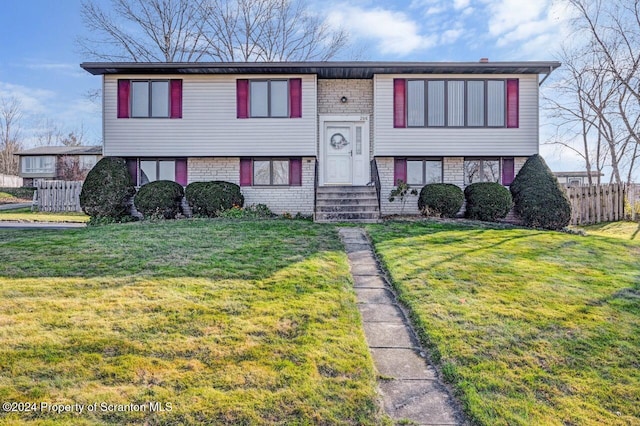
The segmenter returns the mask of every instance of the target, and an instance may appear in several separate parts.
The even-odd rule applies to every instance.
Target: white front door
[[[368,116],[320,116],[321,141],[320,150],[321,165],[320,172],[320,185],[351,185],[360,186],[365,185],[370,181],[369,146],[369,122]]]
[[[326,154],[325,161],[326,166],[325,183],[330,184],[352,185],[352,166],[353,144],[351,126],[343,126],[327,125],[325,133],[325,150]]]

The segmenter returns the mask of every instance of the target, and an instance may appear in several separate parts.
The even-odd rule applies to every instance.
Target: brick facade
[[[295,186],[279,187],[275,186],[263,187],[244,186],[240,188],[245,198],[245,206],[259,204],[265,204],[276,214],[290,213],[294,215],[298,213],[305,215],[313,215],[314,205],[315,157],[302,157],[302,186]],[[202,158],[188,158],[188,177],[189,183],[197,181],[207,181],[220,180],[239,184],[240,168],[239,157],[206,157]]]
[[[377,157],[376,160],[381,186],[381,215],[387,215],[400,214],[402,209],[402,204],[398,198],[393,202],[389,202],[388,198],[390,193],[394,187],[394,157]],[[464,190],[464,157],[443,157],[443,182],[455,184]],[[419,214],[417,203],[418,196],[409,195],[404,208],[404,214]],[[528,157],[514,157],[514,171],[516,175],[525,163]],[[419,192],[423,186],[411,186]]]

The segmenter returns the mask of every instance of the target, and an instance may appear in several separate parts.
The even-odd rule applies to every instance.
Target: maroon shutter
[[[138,186],[138,182],[137,181],[138,179],[137,174],[138,176],[137,169],[137,159],[135,158],[128,158],[130,159],[126,159],[126,163],[128,171],[134,185],[134,186]]]
[[[175,182],[176,182],[183,186],[187,186],[188,179],[187,164],[187,159],[175,159]]]
[[[507,186],[511,185],[514,179],[514,158],[503,158],[502,163],[502,185]]]
[[[130,80],[118,79],[118,93],[117,108],[118,106],[117,114],[117,118],[130,118],[129,112]]]
[[[237,79],[237,118],[241,118],[243,119],[249,117],[248,111],[249,89],[249,80],[245,79]]]
[[[406,128],[406,102],[405,98],[406,94],[406,79],[394,79],[393,97],[394,115],[394,128]]]
[[[289,90],[290,112],[290,118],[302,118],[302,105],[301,82],[301,78],[294,78],[289,80]]]
[[[240,158],[240,186],[252,186],[252,160],[249,158]]]
[[[170,118],[182,118],[182,80],[178,79],[171,79],[170,82]]]
[[[291,186],[302,186],[302,158],[291,158],[289,166],[289,182]]]
[[[519,80],[515,79],[507,80],[507,128],[519,128]]]
[[[406,183],[407,166],[406,159],[395,158],[394,163],[394,178],[393,185],[395,186],[400,178]]]

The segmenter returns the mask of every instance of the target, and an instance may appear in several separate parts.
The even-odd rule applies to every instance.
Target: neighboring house
[[[585,171],[564,171],[560,172],[552,172],[557,178],[559,183],[567,187],[586,185],[590,184],[589,183],[589,172]],[[590,172],[592,180],[595,185],[600,177],[604,176],[604,173],[600,173],[594,171]]]
[[[478,63],[330,62],[278,63],[85,63],[81,65],[87,72],[103,76],[104,112],[104,155],[124,157],[138,186],[157,179],[170,179],[185,185],[194,181],[223,180],[241,185],[246,204],[266,203],[274,212],[315,214],[317,219],[378,217],[378,204],[383,215],[400,213],[401,203],[388,203],[389,194],[399,178],[417,189],[431,182],[445,182],[463,186],[477,181],[496,181],[508,186],[528,157],[539,152],[539,75],[547,76],[561,64],[557,62],[489,62],[484,60]],[[417,213],[417,203],[412,195],[404,211]]]
[[[102,157],[102,147],[98,146],[44,146],[23,151],[16,153],[19,157],[19,174],[24,180],[24,186],[32,186],[36,184],[38,180],[83,180],[87,173],[96,163]]]

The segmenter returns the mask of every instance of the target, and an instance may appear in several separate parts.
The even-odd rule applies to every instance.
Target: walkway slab
[[[465,425],[464,418],[444,385],[440,383],[434,368],[427,360],[403,312],[398,306],[395,296],[392,290],[380,269],[379,264],[365,231],[360,228],[342,228],[339,232],[347,253],[359,310],[361,314],[366,340],[379,376],[379,389],[382,399],[383,408],[393,421],[421,425]]]
[[[397,306],[389,304],[370,304],[362,303],[358,305],[364,324],[377,322],[390,323],[403,323],[404,318],[401,312]]]
[[[456,412],[452,408],[452,402],[445,389],[436,380],[410,381],[387,380],[383,381],[379,385],[383,395],[383,402],[386,412],[391,413],[393,418],[407,418],[424,425],[457,425]]]

